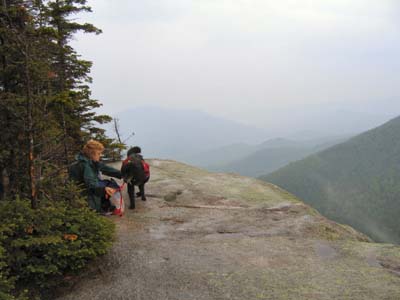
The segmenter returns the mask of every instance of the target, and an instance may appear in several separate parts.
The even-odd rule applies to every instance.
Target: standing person
[[[104,150],[104,146],[100,142],[93,140],[89,140],[83,148],[81,153],[77,154],[76,161],[69,169],[69,175],[72,180],[85,187],[84,193],[87,197],[89,207],[100,213],[105,212],[101,210],[103,205],[115,192],[117,189],[107,186],[106,181],[101,179],[101,173],[112,177],[121,178],[121,172],[100,162],[100,157]]]
[[[135,209],[135,196],[141,197],[141,201],[146,201],[145,190],[145,183],[149,182],[150,176],[150,167],[144,159],[141,153],[141,147],[136,146],[129,149],[127,153],[127,158],[123,162],[121,171],[125,180],[128,184],[128,193],[130,200],[130,209]],[[135,195],[135,185],[139,186],[139,192]]]

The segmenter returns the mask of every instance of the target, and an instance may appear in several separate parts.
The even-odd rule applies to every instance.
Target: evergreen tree
[[[2,88],[2,94],[1,101],[5,119],[2,118],[2,123],[10,122],[11,134],[6,141],[2,141],[2,145],[14,145],[6,151],[6,164],[1,164],[8,169],[11,187],[17,193],[28,194],[32,201],[32,207],[36,207],[37,199],[37,190],[38,170],[36,161],[40,157],[36,148],[40,141],[47,138],[47,133],[43,129],[48,128],[39,122],[45,118],[44,113],[49,99],[45,75],[49,69],[49,61],[46,54],[46,46],[49,38],[39,30],[40,14],[40,2],[23,1],[3,1],[1,9],[1,28],[2,46],[1,53],[3,60],[3,66],[1,74]]]
[[[77,186],[70,182],[66,184],[66,168],[74,155],[88,138],[99,138],[115,146],[119,145],[105,135],[104,130],[95,126],[111,120],[109,116],[98,115],[92,110],[101,104],[92,98],[88,85],[91,63],[82,59],[69,44],[71,37],[78,31],[99,33],[100,31],[90,24],[81,25],[71,21],[71,16],[82,11],[90,11],[89,7],[85,6],[86,1],[0,0],[0,127],[3,131],[0,135],[0,197],[10,201],[1,201],[0,206],[2,225],[0,229],[0,299],[35,299],[62,283],[65,275],[77,272],[90,260],[104,253],[111,244],[113,227],[108,220],[100,217],[88,208]]]
[[[104,129],[99,128],[95,125],[111,121],[109,116],[96,114],[93,110],[101,105],[98,101],[91,98],[91,92],[88,85],[91,81],[89,75],[91,62],[82,60],[69,43],[73,35],[79,31],[99,34],[100,30],[90,24],[80,24],[71,20],[71,16],[83,11],[91,11],[84,0],[62,0],[44,1],[36,0],[28,1],[2,0],[0,11],[0,126],[10,129],[0,136],[1,149],[0,154],[0,170],[2,177],[2,187],[7,185],[6,192],[24,197],[29,196],[32,202],[32,207],[36,207],[38,195],[46,194],[41,184],[49,177],[53,178],[57,171],[67,167],[87,139],[96,138],[103,142],[107,148],[119,149],[121,145],[106,137]]]

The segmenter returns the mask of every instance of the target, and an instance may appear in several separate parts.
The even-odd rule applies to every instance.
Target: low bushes
[[[42,202],[37,210],[31,209],[29,200],[0,201],[0,299],[39,299],[43,292],[62,283],[68,276],[76,274],[91,260],[100,255],[104,254],[111,245],[114,231],[114,225],[110,220],[99,216],[88,208],[86,204],[78,205],[65,202]]]

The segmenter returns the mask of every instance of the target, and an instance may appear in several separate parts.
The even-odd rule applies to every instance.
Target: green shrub
[[[0,229],[0,299],[3,300],[13,300],[15,299],[11,294],[12,289],[13,291],[14,285],[14,278],[9,277],[9,269],[8,271],[6,260],[7,262],[7,257],[5,249],[1,245],[5,238],[4,231],[4,226],[1,226]]]
[[[1,222],[0,233],[0,299],[11,299],[23,290],[27,290],[30,298],[39,297],[40,293],[63,282],[66,276],[73,275],[86,266],[89,261],[100,255],[104,254],[111,245],[113,239],[114,225],[111,221],[96,214],[84,205],[72,205],[65,202],[42,202],[39,208],[35,210],[31,209],[29,200],[1,201],[0,206],[0,218]]]

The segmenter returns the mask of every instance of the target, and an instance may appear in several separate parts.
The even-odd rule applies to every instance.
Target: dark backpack
[[[82,163],[78,160],[71,164],[68,169],[69,179],[75,181],[75,182],[80,183],[84,182],[83,173],[83,167]]]
[[[146,178],[146,175],[143,166],[141,157],[135,154],[132,154],[126,159],[122,162],[121,173],[123,178],[125,182],[130,182],[134,184],[135,185],[139,185],[144,183]]]

